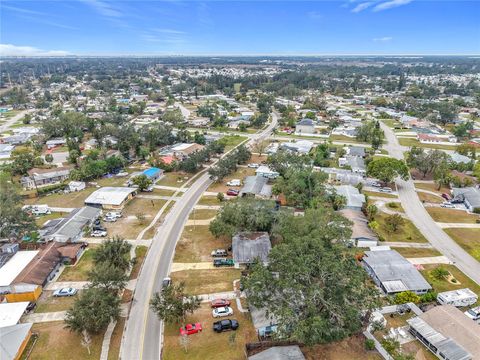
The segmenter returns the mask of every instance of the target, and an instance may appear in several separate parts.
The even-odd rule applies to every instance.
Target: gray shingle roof
[[[33,324],[29,323],[24,323],[11,326],[0,328],[0,359],[9,360],[15,359],[20,348],[22,344],[27,337]]]
[[[373,271],[388,293],[398,292],[410,290],[411,291],[419,291],[428,289],[432,289],[430,285],[413,265],[396,251],[394,250],[385,250],[381,251],[367,251],[362,261]]]
[[[244,179],[244,185],[240,192],[240,195],[247,194],[260,195],[258,196],[270,197],[272,192],[272,187],[266,183],[268,183],[268,179],[262,176],[249,176]]]
[[[247,232],[235,234],[232,239],[233,258],[236,264],[243,264],[252,263],[256,259],[262,262],[267,262],[269,253],[271,249],[270,239],[268,233],[264,232]]]
[[[304,360],[305,358],[298,345],[292,346],[280,346],[272,347],[268,349],[249,357],[248,360]]]

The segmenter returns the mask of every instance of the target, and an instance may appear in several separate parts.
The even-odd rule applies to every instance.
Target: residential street
[[[212,182],[207,172],[194,182],[185,193],[175,204],[166,217],[164,222],[155,235],[141,271],[138,278],[136,289],[123,338],[120,354],[120,359],[131,360],[143,359],[147,360],[160,359],[162,351],[163,333],[163,324],[150,309],[149,302],[153,294],[161,289],[161,280],[169,275],[176,244],[181,234],[190,212],[204,192]],[[269,135],[277,123],[277,114],[272,114],[272,121],[267,128],[260,133],[252,136],[250,141],[259,140]]]
[[[24,110],[20,112],[16,115],[7,120],[2,124],[0,126],[0,132],[7,131],[12,126],[19,120],[23,118],[27,113],[30,113],[34,111],[35,110],[32,109],[28,110]]]
[[[463,272],[478,284],[480,284],[480,262],[477,261],[464,250],[442,230],[438,224],[431,218],[419,199],[415,189],[414,183],[411,179],[407,181],[401,180],[397,180],[397,190],[404,209],[408,217],[431,244],[458,267]],[[387,142],[384,147],[392,157],[403,159],[403,153],[409,149],[400,145],[392,129],[380,122],[381,126],[384,131]]]

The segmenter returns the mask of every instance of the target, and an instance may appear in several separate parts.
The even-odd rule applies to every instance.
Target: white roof
[[[478,298],[478,297],[473,291],[468,288],[462,288],[464,289],[460,289],[454,290],[438,293],[438,297],[440,297],[446,301],[448,302],[453,301],[464,300],[474,298]]]
[[[269,168],[268,166],[262,165],[263,166],[259,166],[256,171],[257,175],[259,173],[273,174],[277,174],[278,173],[274,171]]]
[[[0,328],[14,325],[18,323],[21,317],[28,306],[29,302],[15,302],[11,303],[0,303]]]
[[[0,286],[9,286],[13,281],[20,273],[35,257],[40,251],[35,250],[33,251],[19,251],[4,265],[0,269]]]
[[[183,143],[176,145],[172,147],[172,150],[175,151],[181,151],[187,149],[193,145],[194,144],[188,143]]]
[[[136,191],[136,188],[124,187],[104,187],[97,190],[90,195],[85,200],[85,204],[110,205],[121,205],[126,198],[132,193]]]

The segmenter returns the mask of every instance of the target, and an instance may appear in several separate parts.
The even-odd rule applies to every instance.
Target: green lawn
[[[181,263],[212,261],[211,254],[212,251],[218,248],[227,248],[231,243],[231,242],[221,238],[216,238],[210,233],[208,225],[197,225],[195,226],[186,226],[176,247],[175,252],[174,262]]]
[[[224,144],[225,144],[225,153],[238,145],[244,141],[248,139],[249,138],[245,136],[235,135],[228,135],[223,137],[219,140]]]
[[[441,187],[439,190],[438,186],[434,183],[422,183],[414,182],[415,188],[420,189],[427,190],[433,192],[434,192],[440,195],[444,193],[449,194],[450,194],[450,188],[445,187]]]
[[[241,274],[241,270],[232,268],[222,268],[220,269],[194,270],[188,270],[178,271],[171,273],[172,281],[176,283],[183,282],[185,283],[185,289],[186,293],[193,295],[207,294],[220,292],[233,291],[233,281],[236,279],[240,279]]]
[[[426,257],[441,256],[441,254],[438,250],[431,248],[397,248],[395,247],[391,250],[395,250],[405,257],[408,258]]]
[[[130,279],[135,279],[137,278],[144,260],[148,251],[148,247],[139,245],[140,246],[136,246],[135,251],[135,262],[130,275]]]
[[[445,208],[435,207],[427,207],[426,209],[434,221],[438,222],[447,223],[476,223],[476,220],[480,218],[480,216],[467,213],[466,211]]]
[[[477,260],[480,261],[480,228],[473,229],[459,228],[448,228],[443,230],[455,241],[466,251]]]
[[[387,193],[381,192],[377,192],[362,190],[362,192],[364,195],[377,197],[388,198],[398,198],[398,196],[394,194]]]
[[[57,219],[64,216],[68,215],[68,213],[58,212],[53,212],[53,213],[36,217],[35,221],[38,227],[42,227],[47,221]]]
[[[46,204],[51,207],[57,207],[76,208],[84,206],[84,202],[87,197],[97,189],[96,187],[88,187],[83,190],[77,192],[73,192],[66,194],[54,194],[32,199],[26,199],[24,204]]]
[[[382,239],[388,242],[428,242],[425,238],[410,220],[405,219],[404,225],[396,232],[387,232],[385,224],[385,220],[388,215],[384,213],[380,213],[374,217],[380,226],[376,230],[381,240]]]
[[[70,297],[52,297],[53,291],[44,291],[40,298],[37,302],[37,306],[35,310],[36,313],[51,312],[64,311],[70,309],[78,296],[78,295]]]
[[[439,144],[425,144],[420,142],[415,138],[398,138],[399,144],[403,146],[407,146],[410,147],[414,146],[426,148],[445,150],[454,150],[455,148],[458,144],[447,145]]]
[[[66,267],[60,276],[58,281],[62,282],[67,281],[88,281],[88,273],[92,270],[93,266],[93,257],[95,250],[91,244],[80,258],[75,265],[66,266]]]
[[[404,210],[401,204],[397,202],[390,202],[386,204],[386,207],[391,210],[404,213]]]
[[[338,142],[350,143],[355,144],[355,143],[360,144],[366,144],[366,143],[361,141],[357,141],[356,138],[352,138],[347,136],[341,135],[330,135],[330,136],[328,139],[328,140]]]
[[[215,217],[216,216],[218,211],[217,210],[201,209],[193,209],[189,216],[189,219],[202,220],[210,219]]]
[[[157,185],[160,185],[174,187],[181,187],[185,182],[187,177],[188,180],[192,175],[189,175],[185,173],[177,172],[168,172],[163,175],[161,179],[157,182]]]
[[[417,191],[417,194],[419,198],[422,202],[432,203],[436,203],[439,204],[444,202],[446,200],[441,197],[442,196],[437,196],[435,195]]]
[[[433,289],[437,292],[441,292],[460,289],[463,288],[469,288],[477,294],[480,295],[480,286],[478,285],[453,265],[448,265],[442,264],[440,265],[424,265],[424,270],[420,270],[422,274],[428,282],[432,285]],[[458,282],[459,283],[453,283],[444,279],[440,280],[436,279],[431,273],[433,269],[438,268],[436,267],[441,267],[449,271]]]
[[[198,202],[198,205],[201,205],[214,206],[223,204],[215,197],[217,196],[202,196]]]

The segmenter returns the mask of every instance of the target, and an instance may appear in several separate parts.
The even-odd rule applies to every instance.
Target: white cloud
[[[376,42],[381,42],[386,43],[384,42],[389,42],[394,39],[392,38],[394,37],[384,36],[386,37],[374,38],[373,41]]]
[[[10,44],[0,44],[0,56],[23,56],[27,57],[46,56],[63,56],[72,55],[69,52],[61,50],[43,50],[35,47],[29,46],[18,46]]]
[[[27,14],[34,15],[44,16],[47,15],[46,13],[32,10],[22,8],[8,5],[4,4],[1,5],[3,6],[1,6],[3,10],[9,10],[14,12]]]
[[[109,17],[116,18],[123,17],[123,13],[117,9],[113,7],[110,3],[104,1],[96,0],[81,0],[92,7],[95,11],[104,16]]]
[[[180,35],[187,34],[183,31],[173,29],[157,28],[154,29],[154,31],[160,33],[176,35]]]
[[[356,13],[360,12],[366,9],[375,3],[373,2],[365,2],[358,4],[356,7],[351,10],[351,12]]]
[[[414,0],[391,0],[389,1],[383,2],[377,5],[373,8],[373,11],[378,12],[376,11],[381,11],[397,7],[411,3]]]

